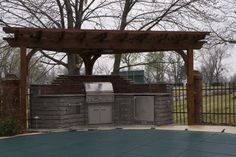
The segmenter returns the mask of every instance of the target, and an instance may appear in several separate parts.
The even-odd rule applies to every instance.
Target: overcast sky
[[[233,47],[235,48],[230,49],[231,55],[229,58],[225,59],[224,63],[229,67],[229,75],[232,75],[236,73],[236,46]]]

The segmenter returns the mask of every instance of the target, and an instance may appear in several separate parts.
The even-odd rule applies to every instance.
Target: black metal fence
[[[202,88],[203,103],[202,108],[201,118],[202,124],[217,125],[231,125],[236,126],[236,84],[230,83],[218,83],[214,84],[204,84]],[[174,99],[174,106],[173,108],[174,120],[176,124],[187,124],[187,100],[186,87],[178,85],[174,85],[173,91]]]
[[[175,124],[181,124],[179,125],[186,124],[187,124],[187,92],[186,87],[181,84],[174,84],[173,87],[173,100],[174,98],[173,102],[174,102],[173,108],[173,112],[174,120]]]

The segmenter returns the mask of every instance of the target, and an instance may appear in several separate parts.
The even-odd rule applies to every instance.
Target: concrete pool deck
[[[74,131],[79,131],[98,130],[106,130],[123,129],[140,130],[147,129],[166,130],[187,131],[194,131],[213,132],[223,132],[227,133],[236,134],[236,127],[232,126],[221,126],[203,125],[190,125],[192,126],[184,125],[167,125],[163,126],[147,125],[89,125],[85,126],[74,127],[63,129],[64,128],[58,129],[30,129],[30,131],[37,132],[55,132]]]
[[[220,127],[214,127],[213,132],[200,132],[196,130],[203,128],[198,126],[192,126],[187,128],[189,131],[182,131],[187,130],[185,126],[178,127],[174,130],[167,130],[169,126],[155,128],[141,127],[131,127],[128,128],[120,129],[111,129],[103,127],[103,129],[87,129],[92,131],[88,131],[84,130],[78,131],[57,132],[47,133],[29,136],[19,136],[12,138],[0,139],[0,156],[7,157],[32,157],[30,156],[39,157],[75,157],[79,156],[84,157],[236,157],[236,134],[222,133],[222,129],[228,130],[226,128]],[[206,130],[211,131],[207,126],[204,126]],[[230,130],[235,128],[228,128]]]
[[[86,125],[88,126],[83,126],[67,128],[55,129],[28,129],[29,133],[21,134],[15,136],[5,137],[0,137],[0,139],[11,138],[21,136],[37,135],[39,134],[63,132],[74,131],[83,131],[102,130],[114,130],[118,129],[131,130],[147,130],[151,129],[160,130],[186,131],[190,131],[209,132],[216,132],[220,133],[224,132],[225,133],[236,134],[236,127],[232,126],[222,126],[202,125],[190,125],[192,126],[184,125],[168,125],[164,126],[144,125]]]

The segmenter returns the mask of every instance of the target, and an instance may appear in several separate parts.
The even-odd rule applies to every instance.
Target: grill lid
[[[89,103],[109,103],[114,102],[114,95],[112,83],[108,82],[92,82],[88,83],[84,83],[86,95],[86,102]]]
[[[93,93],[113,93],[113,87],[111,82],[91,82],[87,83],[84,83],[85,89],[86,94]]]

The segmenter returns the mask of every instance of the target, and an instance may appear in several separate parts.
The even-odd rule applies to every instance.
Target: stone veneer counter
[[[88,125],[88,106],[92,104],[86,104],[85,98],[87,96],[84,94],[67,94],[47,95],[43,95],[37,94],[32,93],[31,100],[30,114],[31,116],[31,128],[43,129],[48,128],[66,128],[83,125]],[[164,125],[173,123],[172,111],[173,101],[173,97],[171,93],[115,93],[115,99],[114,103],[111,103],[112,109],[112,124],[122,125],[123,124],[141,124]],[[135,100],[137,96],[146,97],[153,97],[154,101],[154,121],[142,121],[136,119],[134,114],[135,110]],[[96,105],[105,105],[103,104],[93,104]]]

